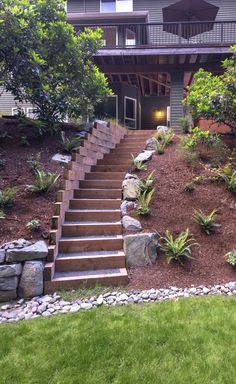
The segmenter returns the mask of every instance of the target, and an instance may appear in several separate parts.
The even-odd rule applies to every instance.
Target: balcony
[[[120,23],[115,23],[91,25],[87,24],[74,25],[78,31],[82,30],[86,27],[93,28],[98,27],[103,30],[103,48],[107,50],[121,49],[144,48],[153,49],[151,48],[182,47],[228,47],[236,43],[236,21],[208,21],[204,22],[186,22],[164,23],[134,23],[130,24]]]

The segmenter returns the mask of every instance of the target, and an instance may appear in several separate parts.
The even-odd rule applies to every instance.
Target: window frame
[[[117,11],[117,1],[122,1],[120,0],[110,0],[110,1],[115,3],[115,11],[110,12],[106,11],[102,11],[102,1],[104,0],[100,0],[100,13],[115,13],[113,12],[117,13],[126,12],[126,11]],[[132,11],[128,11],[129,12],[133,12],[133,0],[123,0],[126,1],[130,1],[132,4]]]

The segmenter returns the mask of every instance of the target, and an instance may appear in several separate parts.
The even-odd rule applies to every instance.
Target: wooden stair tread
[[[89,251],[77,252],[59,253],[57,258],[58,260],[62,259],[75,258],[92,258],[96,257],[100,258],[109,257],[126,256],[125,255],[123,250],[111,250],[109,251]]]
[[[65,221],[63,224],[63,226],[90,226],[88,225],[95,226],[102,226],[106,225],[109,226],[120,224],[121,226],[121,221],[110,221],[106,222],[92,221],[72,221],[74,222]]]
[[[94,236],[82,236],[70,237],[66,237],[62,236],[60,240],[61,241],[66,241],[71,242],[78,241],[82,241],[86,240],[88,241],[105,240],[103,241],[110,240],[115,240],[120,239],[118,240],[123,240],[123,236],[121,235],[98,235]]]
[[[94,270],[80,271],[72,272],[74,271],[68,272],[55,272],[53,279],[53,281],[67,280],[82,279],[84,280],[86,277],[86,279],[113,276],[118,276],[122,275],[127,276],[127,272],[125,268],[115,268],[113,269],[109,268],[111,269]]]

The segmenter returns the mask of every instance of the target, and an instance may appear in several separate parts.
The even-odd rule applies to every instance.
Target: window
[[[100,6],[101,12],[132,12],[133,10],[133,0],[101,0],[101,8]]]
[[[130,98],[126,96],[124,98],[124,118],[125,126],[130,129],[136,129],[136,125],[137,107],[137,103],[136,99]]]
[[[25,114],[25,108],[23,107],[16,107],[12,108],[12,113],[13,117],[14,115],[18,115],[20,113]]]

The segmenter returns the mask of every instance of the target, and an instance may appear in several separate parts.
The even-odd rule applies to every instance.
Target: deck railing
[[[190,46],[229,46],[236,43],[236,21],[207,21],[203,22],[186,22],[164,23],[137,23],[131,24],[117,23],[85,25],[76,25],[77,30],[83,30],[85,27],[94,28],[100,27],[103,31],[103,40],[105,49],[124,48],[153,48],[171,46],[175,47]]]

